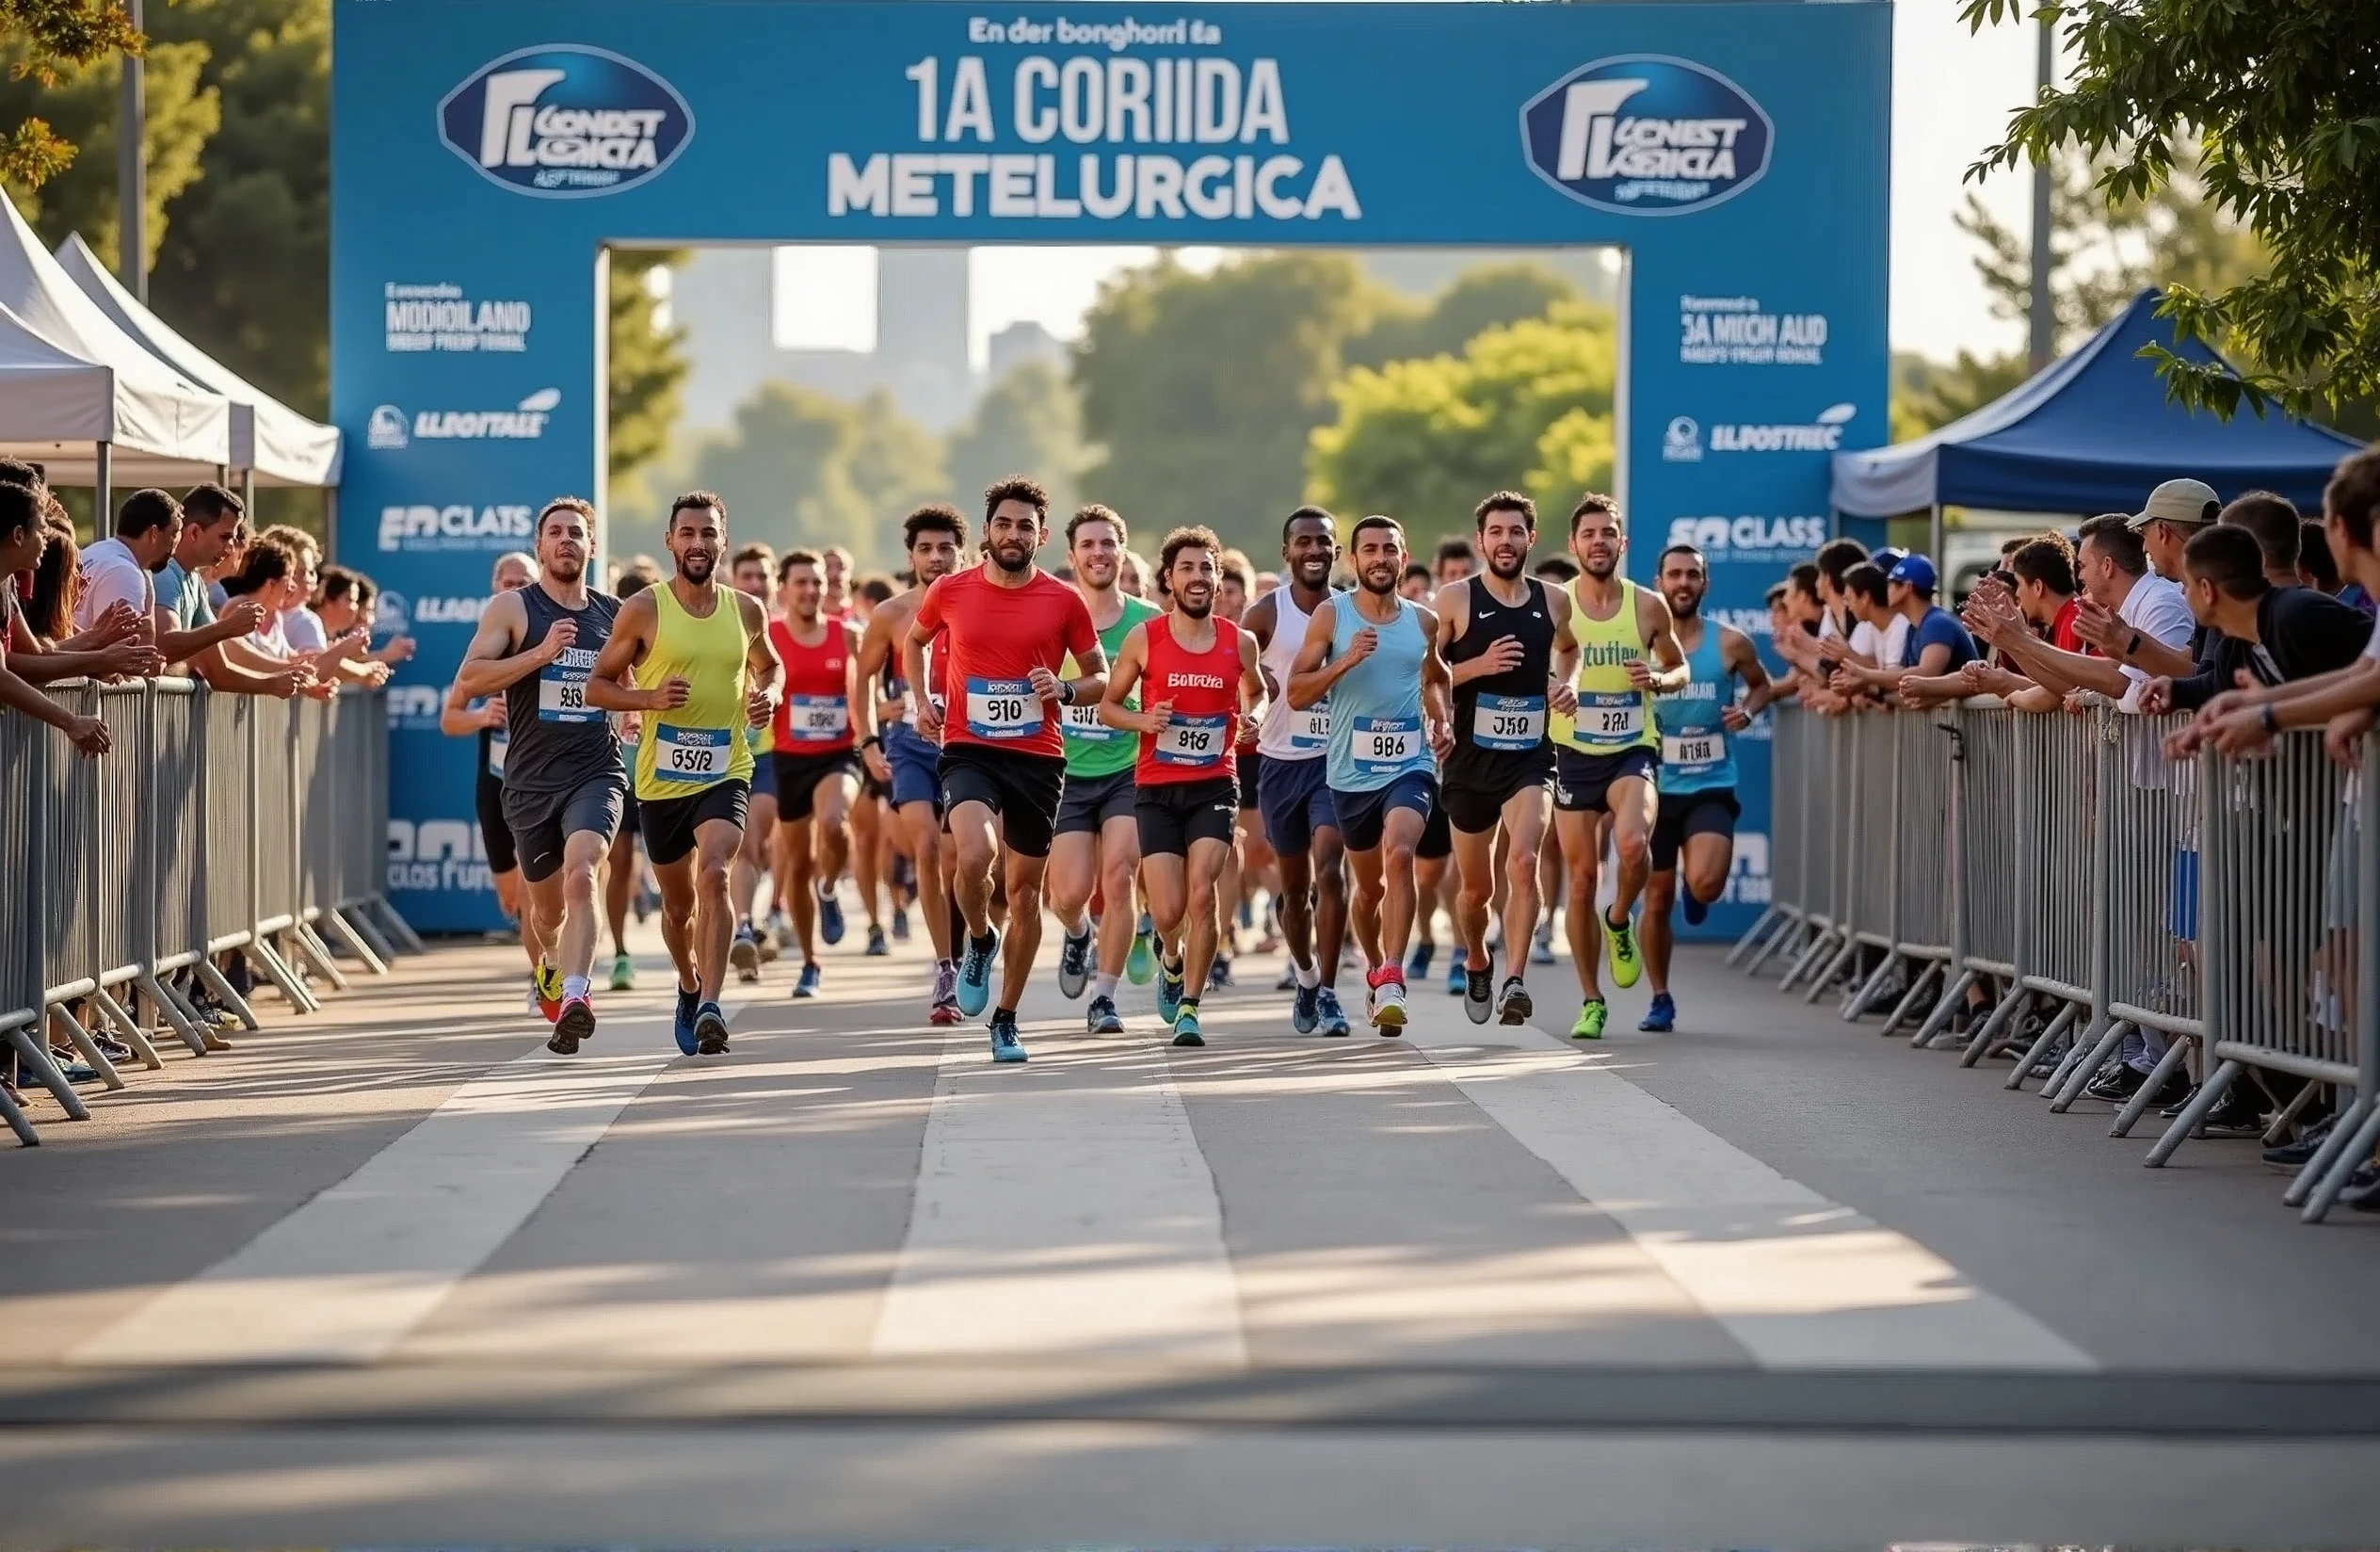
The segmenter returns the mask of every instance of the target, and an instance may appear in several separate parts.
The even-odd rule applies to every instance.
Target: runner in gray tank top
[[[539,1005],[555,1027],[548,1048],[567,1056],[595,1030],[587,983],[598,930],[594,876],[620,823],[627,784],[609,717],[587,704],[585,686],[596,657],[610,636],[619,602],[586,586],[585,572],[593,549],[594,510],[581,499],[564,496],[548,504],[539,516],[535,545],[541,574],[532,586],[490,599],[457,677],[456,692],[472,697],[506,693],[508,742],[503,780],[503,804],[529,895],[523,924],[538,956]]]

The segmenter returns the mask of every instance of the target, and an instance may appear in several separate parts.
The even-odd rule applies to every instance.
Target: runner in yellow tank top
[[[1657,591],[1633,587],[1619,573],[1626,543],[1622,518],[1611,497],[1589,493],[1570,515],[1570,547],[1583,571],[1572,586],[1571,632],[1580,648],[1576,722],[1556,719],[1555,817],[1568,877],[1567,928],[1584,999],[1572,1038],[1600,1039],[1609,1013],[1597,978],[1597,921],[1616,984],[1634,986],[1642,970],[1632,913],[1649,875],[1649,837],[1655,815],[1659,746],[1652,710],[1653,697],[1682,688],[1690,676],[1666,603]],[[1601,843],[1607,823],[1619,862],[1611,913],[1599,915],[1595,904]]]
[[[589,676],[587,703],[601,709],[642,714],[634,777],[647,853],[662,888],[662,930],[679,974],[675,1036],[685,1054],[716,1055],[727,1050],[727,1025],[717,1004],[735,921],[728,867],[743,843],[753,759],[748,729],[766,726],[774,713],[782,673],[767,638],[764,605],[715,579],[728,528],[724,503],[708,492],[680,495],[669,513],[665,542],[677,569],[670,582],[643,590],[622,606],[611,638]]]

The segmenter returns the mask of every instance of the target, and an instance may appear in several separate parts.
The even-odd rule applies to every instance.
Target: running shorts
[[[749,782],[749,799],[766,798],[774,802],[777,793],[771,752],[755,750],[753,753],[753,768]]]
[[[1415,770],[1405,772],[1381,787],[1359,792],[1331,788],[1332,801],[1345,846],[1352,851],[1369,850],[1380,846],[1388,810],[1398,807],[1409,808],[1421,816],[1425,823],[1437,805],[1437,777],[1430,771]]]
[[[1237,756],[1238,792],[1238,809],[1242,812],[1261,812],[1262,754],[1253,748],[1240,750]]]
[[[729,821],[740,830],[748,822],[749,786],[743,779],[727,779],[683,798],[640,800],[641,819],[647,857],[657,866],[677,863],[694,849],[700,826],[712,821]]]
[[[934,803],[939,816],[941,800],[938,768],[940,750],[906,723],[896,723],[885,732],[884,752],[891,769],[890,799],[896,809],[916,802]]]
[[[1235,834],[1238,807],[1237,783],[1231,775],[1191,782],[1158,784],[1139,788],[1134,804],[1142,855],[1187,856],[1191,843],[1212,839],[1228,846]]]
[[[538,883],[552,876],[562,865],[567,836],[581,832],[599,833],[606,849],[619,829],[627,785],[625,773],[617,768],[587,777],[573,787],[555,792],[523,792],[507,788],[503,795],[504,813],[525,880]]]
[[[1500,820],[1502,808],[1517,792],[1545,785],[1552,775],[1553,756],[1550,746],[1534,751],[1511,752],[1483,750],[1458,742],[1445,761],[1439,805],[1455,830],[1471,834],[1491,831]]]
[[[1631,777],[1652,784],[1658,771],[1658,751],[1640,746],[1609,754],[1592,754],[1564,747],[1556,750],[1553,794],[1557,811],[1609,813],[1608,793],[1613,784]]]
[[[1718,834],[1732,837],[1742,809],[1733,788],[1715,787],[1685,793],[1664,794],[1658,799],[1657,817],[1649,840],[1650,866],[1656,872],[1674,871],[1686,841],[1699,834]]]
[[[1434,795],[1432,804],[1422,833],[1417,842],[1415,855],[1417,861],[1439,861],[1451,856],[1453,847],[1451,820],[1443,800],[1442,789]]]
[[[836,775],[860,776],[862,768],[860,754],[852,749],[813,754],[774,752],[768,757],[773,769],[778,816],[780,822],[795,822],[811,817],[815,810],[815,797],[818,784]]]
[[[1054,826],[1054,834],[1101,833],[1111,819],[1134,817],[1134,772],[1128,768],[1103,776],[1085,777],[1069,774],[1065,778],[1062,796]]]
[[[1261,767],[1260,806],[1267,843],[1278,855],[1302,855],[1310,850],[1314,831],[1339,828],[1332,792],[1327,782],[1327,760],[1319,755],[1305,759],[1276,758],[1263,761]]]
[[[475,805],[483,847],[491,873],[502,875],[517,871],[519,864],[512,834],[505,815],[502,781],[483,769],[476,780]]]
[[[640,832],[640,805],[631,783],[625,794],[619,833],[637,835]]]
[[[938,768],[945,819],[961,802],[981,802],[1001,816],[1006,849],[1021,856],[1047,857],[1064,784],[1064,758],[963,743],[943,750]]]

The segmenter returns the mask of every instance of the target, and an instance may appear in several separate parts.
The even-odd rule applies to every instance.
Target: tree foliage
[[[10,81],[50,89],[119,54],[142,55],[147,43],[120,7],[88,0],[0,0],[0,38],[8,46]],[[67,170],[78,157],[76,140],[56,132],[43,112],[19,111],[12,103],[0,120],[10,123],[6,140],[0,140],[0,178],[16,190],[32,191]]]
[[[2299,414],[2380,394],[2380,7],[2354,0],[1963,0],[1962,17],[1973,27],[2034,16],[2061,28],[2071,67],[2069,84],[2012,115],[2007,134],[1970,169],[1970,179],[2075,145],[2096,161],[2094,186],[2110,207],[2155,195],[2192,156],[2211,204],[2252,231],[2272,258],[2268,270],[2226,285],[2175,284],[2163,310],[2182,330],[2219,348],[2228,344],[2248,360],[2239,375],[2151,348],[2173,397],[2228,416],[2244,400],[2259,412],[2272,400]]]
[[[787,383],[772,381],[739,406],[732,431],[697,448],[691,464],[691,483],[718,492],[727,501],[734,539],[764,541],[775,546],[844,544],[864,564],[887,564],[897,547],[897,520],[911,505],[945,493],[940,445],[932,434],[903,417],[888,395],[879,392],[856,404]],[[632,524],[619,535],[621,549],[658,543],[657,523],[650,533]]]
[[[612,480],[625,479],[660,454],[667,444],[679,412],[679,392],[690,367],[679,350],[684,336],[683,328],[663,325],[653,279],[655,271],[672,269],[685,260],[683,251],[619,249],[609,253],[607,309],[609,327],[607,382],[609,404],[607,467]]]
[[[1079,481],[1085,457],[1082,443],[1081,408],[1065,378],[1048,362],[1028,358],[985,392],[968,421],[952,434],[948,447],[948,483],[962,508],[972,506],[974,495],[1006,474],[1026,470],[1041,480],[1051,493],[1053,512],[1069,512],[1079,502]]]

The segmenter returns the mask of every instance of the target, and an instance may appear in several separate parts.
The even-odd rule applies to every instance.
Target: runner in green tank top
[[[1068,998],[1079,998],[1092,979],[1092,925],[1086,908],[1096,891],[1104,906],[1098,929],[1096,990],[1085,1013],[1091,1034],[1120,1034],[1124,1027],[1113,1000],[1135,935],[1134,884],[1140,859],[1132,772],[1138,750],[1135,736],[1101,722],[1097,702],[1064,707],[1065,781],[1051,849],[1047,887],[1050,910],[1065,930],[1058,969],[1059,988]],[[1156,607],[1122,592],[1117,586],[1128,536],[1125,519],[1102,505],[1078,509],[1067,525],[1069,565],[1109,662],[1115,662],[1124,639],[1137,622],[1160,616]],[[1060,671],[1080,672],[1069,654]]]

